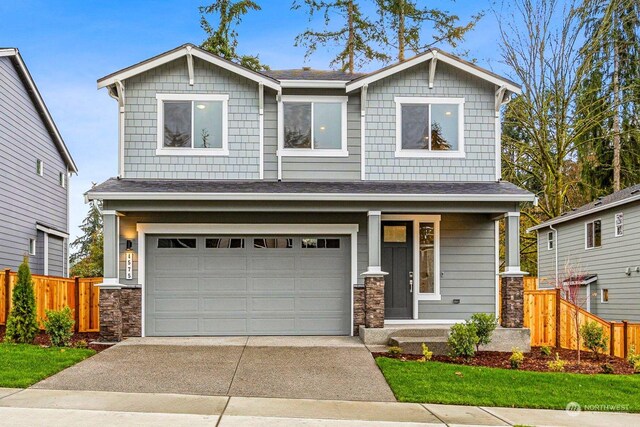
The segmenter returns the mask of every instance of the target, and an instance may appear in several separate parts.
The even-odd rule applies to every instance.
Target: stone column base
[[[99,297],[100,332],[100,340],[104,342],[118,342],[122,340],[122,322],[121,299],[121,289],[115,288],[100,288]]]
[[[365,306],[365,326],[368,328],[380,328],[384,327],[384,312],[385,308],[384,303],[384,290],[385,282],[384,275],[365,275],[365,288],[364,292]]]
[[[353,290],[353,331],[354,335],[358,335],[360,325],[365,325],[365,289],[362,285],[357,285]]]
[[[522,328],[524,325],[524,283],[522,275],[513,275],[503,274],[501,282],[501,326],[505,328]]]

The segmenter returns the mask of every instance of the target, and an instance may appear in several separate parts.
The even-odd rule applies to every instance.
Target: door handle
[[[409,274],[409,279],[410,293],[414,292],[413,291],[413,271],[410,271]]]

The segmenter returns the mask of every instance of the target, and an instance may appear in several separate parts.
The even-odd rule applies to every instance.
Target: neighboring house
[[[538,246],[538,272],[540,279],[540,287],[555,287],[555,283],[580,286],[578,303],[584,308],[596,315],[611,321],[640,321],[640,184],[606,196],[531,228],[537,232]]]
[[[533,200],[533,195],[501,179],[499,107],[521,90],[514,82],[436,49],[366,75],[308,69],[254,72],[187,44],[97,80],[118,101],[120,122],[119,174],[87,192],[87,199],[103,201],[105,233],[105,276],[101,297],[103,339],[119,339],[121,335],[206,335],[353,334],[354,326],[405,323],[448,324],[466,319],[474,312],[497,312],[498,228],[495,221],[507,217],[507,271],[521,277],[518,245],[519,203]]]
[[[32,273],[59,276],[68,276],[69,178],[72,173],[77,173],[77,168],[18,50],[14,48],[0,48],[0,157],[2,164],[0,179],[0,268],[17,270],[25,255],[29,256]]]

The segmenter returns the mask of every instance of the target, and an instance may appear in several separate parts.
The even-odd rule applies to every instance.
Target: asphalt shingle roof
[[[364,73],[351,73],[333,70],[320,70],[314,69],[301,68],[297,69],[271,70],[260,71],[263,74],[277,80],[321,80],[344,81],[350,81],[365,75]]]
[[[285,181],[263,180],[259,181],[211,180],[163,180],[123,179],[111,178],[106,181],[92,188],[88,193],[258,193],[269,194],[273,193],[302,194],[310,193],[317,194],[372,194],[447,195],[451,194],[470,195],[504,195],[521,196],[526,200],[532,194],[508,182],[443,182],[373,181],[332,182]]]

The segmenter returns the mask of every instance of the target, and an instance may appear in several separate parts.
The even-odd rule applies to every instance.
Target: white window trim
[[[440,227],[441,215],[381,215],[381,221],[413,221],[413,270],[414,274],[413,311],[413,319],[417,321],[419,313],[419,301],[440,301],[442,297],[440,291]],[[434,223],[434,293],[430,294],[420,293],[419,290],[420,267],[419,250],[419,224],[424,222],[430,222]]]
[[[348,97],[344,96],[315,96],[293,95],[283,95],[278,105],[278,150],[277,155],[280,157],[349,157],[347,145],[347,105]],[[311,121],[312,141],[313,139],[313,103],[341,103],[341,149],[291,148],[284,148],[284,109],[283,104],[287,102],[306,102],[312,104]]]
[[[62,188],[66,188],[66,178],[67,178],[65,173],[63,172],[59,172],[59,184]]]
[[[624,234],[624,213],[622,212],[618,212],[614,214],[614,237],[622,237]],[[621,222],[622,229],[622,233],[618,233],[617,219],[618,215],[622,215],[622,224]]]
[[[37,241],[37,239],[35,238],[29,238],[29,255],[34,256],[36,255]]]
[[[433,97],[395,97],[394,101],[396,104],[396,140],[395,157],[404,158],[464,158],[466,155],[464,145],[464,110],[465,98]],[[446,151],[440,150],[402,149],[402,104],[449,104],[458,105],[458,149]]]
[[[157,142],[156,155],[161,156],[229,156],[228,141],[228,108],[229,94],[174,94],[162,93],[156,94],[157,104]],[[222,101],[222,148],[194,148],[190,147],[172,148],[163,147],[164,135],[164,101],[188,101],[192,102],[199,101]],[[192,140],[193,138],[194,115],[192,106],[191,120]]]
[[[37,159],[36,162],[36,173],[40,176],[44,176],[44,161],[39,159]],[[39,166],[39,171],[38,168],[38,164]]]
[[[552,250],[554,249],[555,241],[555,232],[551,231],[549,231],[547,235],[547,250]],[[552,237],[550,240],[549,237],[552,236]]]
[[[350,291],[351,297],[351,311],[350,318],[352,323],[353,313],[353,286],[357,283],[358,277],[358,238],[359,224],[231,224],[175,223],[138,223],[136,227],[138,236],[138,281],[142,289],[141,308],[141,336],[145,338],[145,280],[146,234],[200,234],[217,235],[260,234],[281,235],[285,234],[300,235],[350,235],[351,276]],[[351,336],[355,332],[351,326]]]
[[[607,290],[608,292],[608,288],[604,289],[601,289],[600,292],[600,303],[607,304],[610,302],[607,299],[605,302],[604,297],[604,291]]]
[[[591,250],[599,248],[602,246],[602,236],[603,238],[602,229],[602,222],[600,218],[597,218],[592,220],[584,222],[584,246],[585,250]],[[590,247],[587,246],[588,240],[587,241],[588,233],[588,224],[593,223],[597,222],[595,221],[600,221],[601,227],[601,242],[600,246],[595,246],[595,225],[594,227],[594,231],[593,240],[594,246]]]

